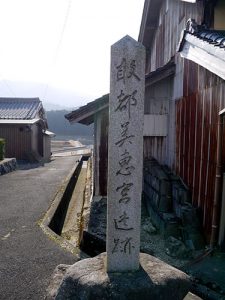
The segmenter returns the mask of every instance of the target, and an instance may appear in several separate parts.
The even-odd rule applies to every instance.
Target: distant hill
[[[46,111],[47,119],[50,132],[51,131],[60,136],[74,136],[74,138],[79,137],[85,137],[92,138],[93,136],[93,124],[89,126],[83,125],[78,123],[71,125],[68,120],[66,120],[64,116],[70,112],[72,111],[64,110],[52,110],[50,111]]]
[[[61,105],[56,104],[48,102],[43,102],[43,106],[45,110],[45,111],[60,110],[67,110],[71,111],[75,109],[73,108],[72,110],[72,108]]]

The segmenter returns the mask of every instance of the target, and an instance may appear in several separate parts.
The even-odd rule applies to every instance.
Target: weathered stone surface
[[[184,273],[149,255],[141,253],[140,256],[140,269],[134,272],[120,273],[107,273],[105,265],[106,261],[106,254],[103,253],[98,256],[80,261],[68,268],[64,277],[57,291],[55,299],[60,300],[70,299],[85,300],[93,299],[96,300],[107,300],[111,299],[130,300],[136,299],[147,300],[183,300],[189,290],[190,286],[189,277]]]
[[[186,247],[184,243],[181,241],[171,236],[166,240],[166,252],[169,256],[179,258],[188,258],[192,257],[192,251]]]
[[[52,277],[49,285],[47,289],[47,295],[45,299],[46,300],[50,299],[54,299],[56,295],[58,288],[69,267],[71,267],[70,265],[60,264],[55,269],[52,275]]]
[[[146,232],[150,234],[155,234],[157,233],[157,229],[153,225],[151,221],[151,218],[149,217],[145,217],[144,219],[143,217],[142,225],[142,229]]]
[[[17,169],[17,162],[15,158],[7,158],[1,161],[0,162],[0,175],[4,175],[5,174],[13,171]]]
[[[143,161],[143,133],[144,111],[145,51],[144,46],[127,35],[111,47],[111,71],[110,82],[109,115],[108,175],[107,238],[107,271],[120,271],[135,270],[139,267],[140,233],[141,204]]]

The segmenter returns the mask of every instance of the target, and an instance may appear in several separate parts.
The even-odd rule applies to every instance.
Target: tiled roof
[[[189,34],[191,34],[202,40],[207,42],[212,45],[216,47],[219,47],[225,49],[225,31],[207,30],[200,30],[202,31],[191,33]]]
[[[24,120],[28,120],[33,119],[38,116],[37,115],[39,111],[42,107],[42,104],[39,98],[0,98],[0,119],[7,119]]]
[[[221,30],[211,30],[201,25],[198,25],[193,19],[189,19],[185,30],[183,30],[180,42],[178,46],[178,52],[180,52],[181,56],[187,59],[191,60],[205,68],[225,80],[225,31]]]
[[[225,30],[215,30],[209,29],[204,27],[204,25],[198,25],[193,19],[189,19],[187,22],[186,28],[183,32],[181,38],[181,40],[178,47],[178,51],[182,48],[184,40],[185,40],[185,35],[189,34],[190,35],[195,37],[200,41],[204,41],[215,49],[219,48],[224,49],[225,49]]]

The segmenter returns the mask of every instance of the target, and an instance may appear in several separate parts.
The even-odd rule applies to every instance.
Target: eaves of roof
[[[187,29],[183,31],[180,42],[178,46],[178,51],[182,57],[191,60],[205,68],[225,80],[225,31],[208,30],[203,28],[202,29],[200,25],[194,28],[187,27]]]
[[[40,121],[42,119],[36,118],[34,119],[28,119],[30,120],[25,119],[21,120],[22,119],[0,119],[0,124],[12,124],[17,125],[15,124],[27,125],[31,125],[36,123]]]
[[[146,87],[158,82],[171,76],[173,76],[175,75],[176,65],[174,61],[174,58],[172,58],[167,64],[161,67],[156,70],[151,72],[145,76],[145,85]]]
[[[94,115],[98,112],[102,111],[104,109],[108,108],[109,102],[109,94],[107,94],[75,110],[70,113],[65,115],[65,118],[71,123],[80,123],[85,125],[89,125],[94,122]]]
[[[89,125],[94,122],[94,115],[99,112],[105,109],[108,109],[109,105],[109,94],[107,94],[75,110],[70,113],[65,115],[65,117],[71,124],[76,123],[80,123],[85,125]],[[164,66],[150,73],[145,76],[145,86],[148,86],[175,74],[175,64],[173,59],[171,59],[171,61]]]

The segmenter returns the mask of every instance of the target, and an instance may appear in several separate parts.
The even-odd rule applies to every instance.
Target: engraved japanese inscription
[[[139,265],[140,231],[140,223],[142,180],[143,150],[144,90],[145,51],[144,47],[130,37],[126,36],[111,47],[111,79],[110,83],[109,120],[108,187],[107,236],[107,271],[126,271],[138,269]]]

